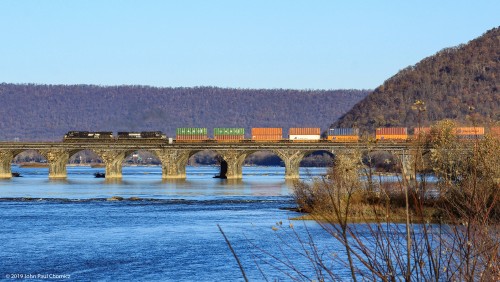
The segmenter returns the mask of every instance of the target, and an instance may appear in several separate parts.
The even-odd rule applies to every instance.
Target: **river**
[[[239,258],[249,280],[288,280],[299,275],[278,261],[288,260],[303,273],[314,279],[314,270],[308,260],[292,249],[301,247],[293,229],[305,240],[307,234],[312,234],[318,245],[325,247],[324,251],[341,252],[342,248],[332,243],[328,235],[314,222],[289,221],[300,214],[285,209],[295,206],[291,194],[293,185],[284,181],[284,167],[244,167],[242,181],[213,179],[218,167],[187,167],[187,180],[162,181],[160,167],[124,167],[122,181],[110,181],[93,177],[93,173],[102,170],[86,167],[68,167],[68,178],[64,180],[49,180],[47,168],[24,168],[12,167],[24,177],[0,181],[0,278],[14,278],[90,280],[207,281],[242,281],[243,276],[217,225],[223,230]],[[326,173],[324,168],[300,169],[305,180]],[[334,271],[341,277],[350,274],[343,265]],[[124,197],[122,201],[111,201],[110,197]],[[277,223],[283,225],[277,232],[275,227]]]

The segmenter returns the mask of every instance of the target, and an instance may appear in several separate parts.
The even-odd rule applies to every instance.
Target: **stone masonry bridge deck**
[[[189,157],[201,151],[213,151],[220,155],[227,163],[227,179],[242,179],[242,168],[245,158],[252,153],[260,151],[271,151],[281,158],[285,165],[285,179],[299,179],[299,165],[303,157],[313,152],[324,151],[335,154],[357,150],[365,151],[369,150],[367,144],[356,143],[308,142],[298,143],[293,142],[261,143],[256,142],[224,143],[207,142],[197,143],[178,143],[168,144],[164,141],[151,143],[144,140],[134,140],[106,142],[98,140],[85,142],[0,142],[0,178],[11,178],[11,163],[15,156],[26,150],[35,150],[45,157],[49,166],[49,178],[67,178],[66,165],[70,157],[81,150],[91,150],[101,157],[105,165],[106,178],[122,178],[122,163],[126,156],[137,150],[146,150],[156,155],[162,164],[162,179],[182,179],[186,177],[186,167]],[[404,158],[403,164],[409,163],[405,161],[411,152],[410,144],[404,143],[379,143],[369,149],[386,151]]]

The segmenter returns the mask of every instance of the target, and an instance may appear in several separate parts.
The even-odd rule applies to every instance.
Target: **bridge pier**
[[[14,154],[12,151],[8,150],[0,150],[0,179],[4,179],[11,178],[12,176],[11,165]]]
[[[186,167],[188,160],[190,156],[190,152],[186,150],[162,149],[164,150],[155,151],[162,164],[162,179],[186,179]]]
[[[226,175],[227,179],[242,179],[242,169],[244,161],[247,155],[247,153],[239,151],[233,150],[229,151],[224,151],[218,152],[227,163],[227,171]]]
[[[299,172],[300,163],[304,156],[307,152],[306,151],[296,150],[287,150],[281,149],[275,151],[278,156],[284,161],[285,167],[285,179],[297,179],[300,177]]]
[[[96,154],[98,154],[101,158],[105,164],[106,168],[105,169],[105,176],[107,179],[118,178],[122,178],[122,163],[128,153],[126,151],[108,150],[95,150]]]
[[[47,159],[49,166],[49,179],[62,179],[67,177],[67,171],[66,166],[68,162],[70,156],[68,151],[64,150],[47,150],[45,151],[40,151],[40,155],[41,154]]]

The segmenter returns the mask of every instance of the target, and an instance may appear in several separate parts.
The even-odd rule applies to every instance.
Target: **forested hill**
[[[372,93],[356,105],[336,122],[332,126],[350,127],[357,126],[366,130],[372,130],[376,127],[383,126],[403,126],[414,127],[417,123],[417,112],[410,108],[417,99],[426,102],[427,109],[421,116],[424,123],[445,119],[452,119],[465,124],[470,124],[471,107],[477,122],[500,121],[500,28],[495,28],[464,45],[445,49],[430,57],[424,59],[415,65],[401,71],[386,81]]]
[[[284,127],[284,135],[290,127],[321,127],[324,131],[329,125],[367,95],[370,91],[356,90],[294,90],[276,89],[272,90],[234,89],[208,87],[186,88],[160,88],[140,86],[125,86],[105,87],[90,85],[55,85],[9,84],[0,84],[0,140],[61,140],[65,133],[72,130],[91,131],[140,131],[160,130],[171,136],[175,134],[175,127],[207,127],[211,133],[213,127],[245,127],[248,136],[251,127]]]

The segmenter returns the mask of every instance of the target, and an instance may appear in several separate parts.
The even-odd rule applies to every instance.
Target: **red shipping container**
[[[379,135],[407,135],[407,128],[405,127],[396,127],[392,128],[377,128],[376,130],[376,134]]]
[[[205,135],[177,135],[176,138],[176,140],[181,141],[198,140],[205,140],[209,138]]]
[[[321,128],[290,128],[289,131],[289,135],[319,135],[321,134],[320,129]]]
[[[263,141],[278,141],[282,139],[282,135],[253,135],[252,138],[252,140]]]

